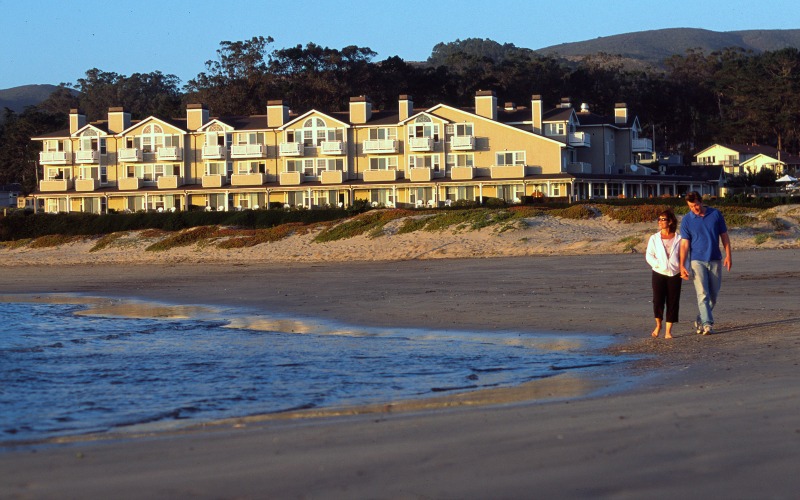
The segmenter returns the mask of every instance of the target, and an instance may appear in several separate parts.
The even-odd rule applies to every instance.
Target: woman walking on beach
[[[659,230],[649,238],[645,259],[652,269],[653,308],[656,325],[651,335],[655,338],[659,336],[662,326],[662,320],[666,321],[665,339],[672,339],[672,325],[678,321],[680,296],[682,280],[680,270],[680,235],[676,234],[677,224],[677,219],[672,210],[668,209],[659,214],[657,223]]]

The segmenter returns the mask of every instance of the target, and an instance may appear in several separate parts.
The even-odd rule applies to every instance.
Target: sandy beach
[[[693,287],[685,285],[675,340],[651,339],[650,276],[641,251],[622,253],[622,238],[652,233],[654,224],[622,224],[607,220],[583,221],[546,220],[520,231],[393,235],[347,240],[321,246],[297,238],[221,255],[215,249],[185,248],[167,255],[141,251],[136,245],[89,253],[90,242],[39,250],[2,250],[1,293],[69,293],[154,300],[177,304],[220,305],[369,326],[614,335],[618,355],[646,354],[652,357],[623,369],[614,388],[575,398],[585,381],[554,377],[548,383],[488,404],[468,404],[435,408],[386,408],[364,413],[288,419],[239,419],[200,427],[47,446],[0,449],[0,498],[531,498],[796,498],[800,483],[796,470],[800,454],[800,384],[797,379],[800,356],[800,315],[796,290],[800,273],[796,218],[783,234],[756,245],[752,228],[731,231],[734,253],[734,269],[724,275],[715,335],[702,337],[689,332],[695,308]]]

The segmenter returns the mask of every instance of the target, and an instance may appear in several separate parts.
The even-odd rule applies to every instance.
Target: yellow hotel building
[[[592,113],[585,104],[576,110],[567,99],[548,111],[537,94],[524,107],[510,103],[500,106],[493,91],[478,91],[473,108],[463,109],[441,104],[425,109],[414,108],[411,96],[399,95],[397,110],[374,110],[367,96],[351,97],[348,111],[328,113],[312,110],[296,114],[282,100],[267,101],[263,115],[212,117],[203,104],[188,104],[185,118],[150,117],[135,120],[122,108],[109,108],[107,119],[89,123],[79,110],[70,110],[69,129],[31,138],[42,145],[39,160],[41,175],[37,191],[27,198],[47,212],[167,211],[192,209],[221,210],[296,207],[348,206],[360,198],[384,207],[441,207],[459,200],[483,201],[493,197],[514,204],[538,196],[572,201],[594,198],[672,196],[692,189],[707,192],[715,186],[686,177],[663,175],[639,164],[640,154],[652,154],[652,140],[640,137],[640,121],[619,103],[608,118]]]

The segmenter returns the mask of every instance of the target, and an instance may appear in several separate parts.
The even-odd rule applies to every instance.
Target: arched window
[[[326,140],[327,134],[327,129],[325,121],[320,118],[316,117],[307,119],[303,124],[302,131],[302,135],[304,146],[309,147],[319,146],[321,142]]]
[[[432,122],[431,117],[423,114],[417,117],[412,125],[408,127],[409,131],[409,138],[421,138],[426,137],[431,138],[438,143],[439,139],[439,125]]]
[[[142,152],[149,153],[156,152],[158,148],[164,145],[164,135],[163,130],[158,124],[149,124],[143,128],[141,135]]]

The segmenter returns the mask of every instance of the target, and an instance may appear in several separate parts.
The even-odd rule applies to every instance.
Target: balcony
[[[120,178],[118,181],[118,186],[120,190],[138,190],[141,186],[141,179],[134,177],[127,177],[125,178]]]
[[[88,192],[95,191],[99,186],[99,182],[97,179],[87,178],[82,179],[75,179],[75,190],[82,192]]]
[[[40,164],[45,165],[55,165],[53,164],[63,165],[67,164],[70,157],[70,153],[63,151],[57,151],[53,152],[40,152],[39,157]]]
[[[219,174],[207,174],[202,176],[202,187],[206,188],[221,187],[227,183],[227,176]]]
[[[410,182],[427,182],[432,180],[433,176],[433,172],[431,168],[421,167],[415,167],[410,169]]]
[[[226,150],[225,146],[215,145],[204,145],[202,149],[202,159],[226,159]]]
[[[261,144],[238,144],[231,146],[231,158],[235,159],[254,158],[264,158],[265,147]]]
[[[454,136],[451,138],[450,149],[455,151],[474,150],[475,137],[471,135],[467,136]]]
[[[143,158],[142,150],[138,148],[121,148],[118,153],[118,160],[121,162],[141,162]]]
[[[320,180],[322,184],[338,184],[342,183],[345,179],[344,172],[340,170],[329,170],[321,172]]]
[[[566,172],[573,174],[588,174],[592,173],[591,163],[581,162],[569,162],[566,167]]]
[[[182,149],[178,147],[167,147],[163,146],[157,149],[157,159],[160,161],[180,161],[182,158]]]
[[[584,132],[570,132],[568,135],[568,145],[576,147],[591,147],[591,136]]]
[[[506,165],[502,166],[491,166],[491,179],[516,179],[525,177],[525,165]]]
[[[259,186],[265,183],[265,174],[261,173],[241,173],[237,174],[231,174],[231,186]]]
[[[73,179],[54,179],[52,180],[44,180],[40,181],[40,191],[45,192],[53,192],[57,191],[62,192],[72,188],[73,186]]]
[[[304,147],[303,143],[295,142],[285,142],[279,144],[279,152],[280,156],[295,156],[295,157],[304,155]]]
[[[158,189],[177,189],[181,185],[183,185],[183,177],[175,175],[162,175],[157,178],[157,185]]]
[[[397,180],[398,176],[397,170],[392,169],[390,170],[365,170],[363,174],[363,180],[366,182],[393,182]]]
[[[645,138],[632,139],[632,152],[653,152],[652,140]]]
[[[429,152],[433,151],[433,139],[429,137],[410,137],[409,140],[409,150],[416,152]]]
[[[452,180],[471,180],[474,178],[475,168],[473,167],[451,167],[451,176]]]
[[[396,140],[366,140],[363,144],[363,150],[365,154],[397,153],[398,149]]]
[[[99,151],[89,150],[82,150],[75,153],[75,159],[76,163],[83,164],[94,164],[99,163],[100,155]]]
[[[343,141],[323,141],[321,144],[321,150],[322,154],[331,155],[340,155],[344,154],[345,150]]]
[[[296,172],[281,172],[279,180],[280,185],[300,185],[302,181],[302,176],[301,172],[294,171]]]

